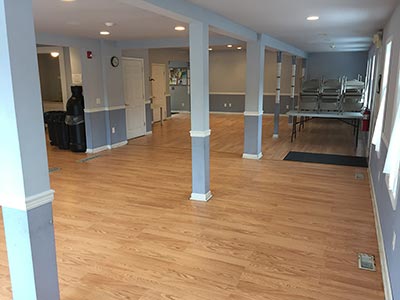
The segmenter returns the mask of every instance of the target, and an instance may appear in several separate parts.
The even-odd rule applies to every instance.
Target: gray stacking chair
[[[330,79],[325,81],[322,85],[321,93],[320,98],[320,111],[331,111],[340,112],[342,108],[342,84],[339,80],[335,79]]]
[[[319,101],[320,85],[320,81],[316,79],[313,80],[305,81],[302,86],[302,90],[300,94],[299,105],[298,107],[299,111],[318,111],[319,109]]]
[[[350,80],[352,81],[347,81],[345,84],[344,92],[343,105],[343,111],[348,112],[359,112],[362,110],[363,106],[363,99],[365,83],[361,81],[357,80]]]

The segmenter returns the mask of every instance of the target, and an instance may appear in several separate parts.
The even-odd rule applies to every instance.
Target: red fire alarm
[[[93,54],[92,51],[87,51],[87,57],[88,59],[92,59],[93,58]]]

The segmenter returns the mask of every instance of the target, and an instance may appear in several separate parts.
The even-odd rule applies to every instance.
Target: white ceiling
[[[371,42],[371,36],[386,23],[398,0],[245,0],[188,0],[188,1],[216,12],[221,15],[261,33],[266,33],[308,52],[341,51],[367,50]],[[178,32],[174,30],[175,26],[182,23],[123,3],[116,0],[77,0],[73,2],[62,2],[58,0],[33,0],[36,31],[93,38],[100,38],[99,30],[107,30],[104,22],[111,21],[117,24],[113,27],[108,29],[113,34],[106,39],[121,40],[174,38],[187,36],[187,32]],[[320,20],[316,22],[309,22],[304,19],[310,15],[320,15]],[[335,44],[336,48],[332,49],[331,44]]]
[[[371,43],[371,37],[377,30],[382,29],[399,1],[395,0],[244,0],[189,0],[190,2],[214,11],[221,15],[261,33],[266,33],[272,36],[308,52],[334,51],[330,45],[335,44],[335,51],[346,50],[367,50]],[[312,15],[320,16],[320,20],[314,22],[306,21],[306,17]]]
[[[150,39],[171,38],[183,37],[187,36],[187,32],[179,32],[174,30],[175,25],[181,25],[182,23],[133,6],[121,3],[117,0],[77,0],[74,2],[63,2],[59,0],[33,0],[33,7],[36,31],[91,38],[104,38],[99,35],[100,30],[109,30],[112,34],[106,39],[119,40]],[[104,23],[109,21],[114,22],[116,25],[108,29]]]

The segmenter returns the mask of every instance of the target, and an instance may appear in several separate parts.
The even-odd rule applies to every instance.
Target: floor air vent
[[[375,261],[375,257],[372,255],[371,255],[360,253],[358,256],[358,261],[359,269],[364,270],[372,271],[376,271]]]
[[[363,173],[356,173],[355,175],[355,179],[358,180],[364,180],[365,178],[365,177]]]
[[[87,157],[79,160],[76,162],[83,163],[84,163],[100,157],[102,156],[100,155],[94,155],[89,157]]]
[[[60,171],[61,169],[62,168],[54,167],[53,168],[49,168],[49,174]]]

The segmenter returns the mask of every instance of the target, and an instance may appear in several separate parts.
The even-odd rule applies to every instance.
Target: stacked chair
[[[339,79],[317,80],[317,79],[306,81],[303,83],[299,99],[298,108],[299,111],[328,112],[335,112],[339,113],[348,112],[360,112],[363,107],[363,101],[365,84],[360,79],[348,81],[346,77],[343,77]]]
[[[346,81],[344,87],[344,91],[343,104],[342,104],[344,113],[345,112],[358,112],[362,110],[363,106],[364,86],[364,82],[357,80],[352,80],[350,81]]]

